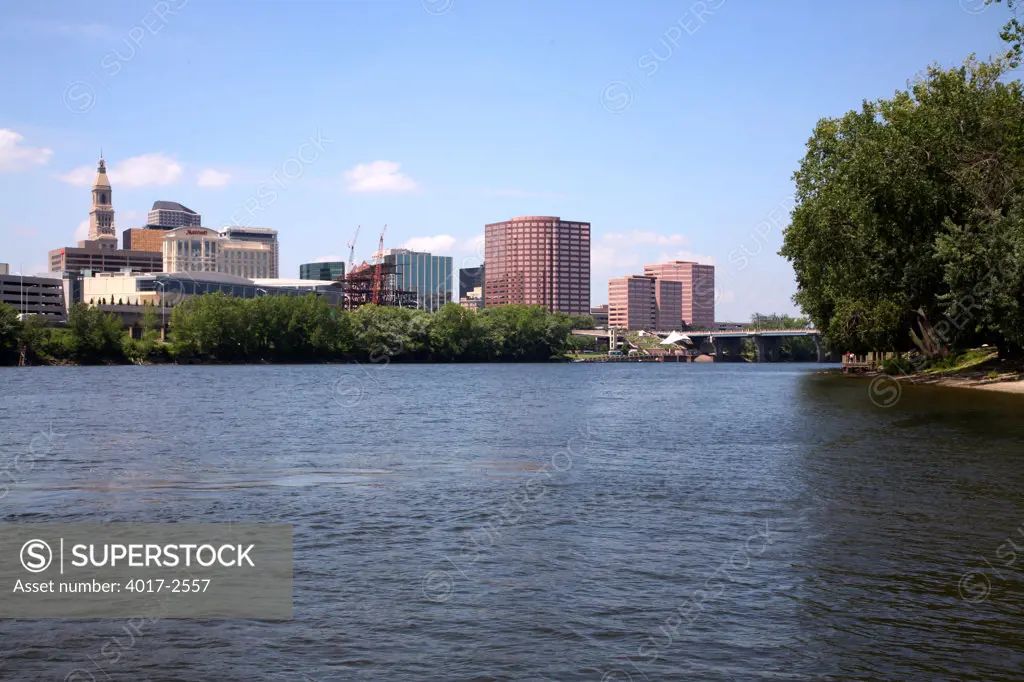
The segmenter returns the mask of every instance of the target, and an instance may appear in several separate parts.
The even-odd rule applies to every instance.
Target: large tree
[[[1024,101],[1020,82],[1002,80],[1012,61],[1004,57],[986,64],[972,58],[956,69],[932,68],[906,91],[898,91],[893,98],[869,102],[839,118],[819,121],[796,176],[797,202],[781,253],[795,266],[798,289],[795,299],[837,350],[911,349],[913,335],[939,334],[940,345],[949,346],[983,339],[1011,345],[1021,343],[1003,322],[1008,309],[1021,310],[1021,290],[985,297],[983,290],[969,302],[964,298],[988,278],[992,265],[983,260],[1015,240],[1006,236],[1008,215],[1015,214],[1024,180]],[[1012,279],[1015,265],[1009,266],[1007,278]],[[965,318],[964,307],[974,306]]]

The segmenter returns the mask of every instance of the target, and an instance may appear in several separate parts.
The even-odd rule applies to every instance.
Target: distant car
[[[609,357],[610,356],[621,356],[623,355],[622,351],[616,350],[612,350],[608,352]]]

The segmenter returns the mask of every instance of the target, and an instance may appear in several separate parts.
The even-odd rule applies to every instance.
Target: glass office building
[[[300,272],[299,277],[303,280],[312,280],[331,281],[343,278],[345,274],[345,262],[314,262],[310,263],[300,264]]]
[[[405,249],[386,249],[383,254],[385,262],[396,265],[397,289],[415,292],[417,308],[434,312],[447,303],[452,302],[453,284],[453,257],[434,256],[429,253],[412,251]]]

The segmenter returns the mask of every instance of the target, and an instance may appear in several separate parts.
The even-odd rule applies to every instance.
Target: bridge
[[[681,332],[691,339],[695,348],[714,354],[716,362],[737,361],[740,357],[740,347],[742,339],[751,339],[756,346],[758,362],[777,362],[783,339],[798,337],[809,337],[814,341],[819,362],[825,362],[825,349],[820,331],[810,328],[799,329],[758,329],[736,330],[700,330]],[[582,336],[592,336],[598,338],[608,338],[610,343],[614,338],[624,335],[622,331],[609,330],[573,330],[572,334]],[[664,332],[658,332],[653,334],[663,338],[669,335]]]

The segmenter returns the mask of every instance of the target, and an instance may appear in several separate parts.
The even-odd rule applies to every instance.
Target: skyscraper
[[[553,216],[526,216],[485,226],[485,257],[484,306],[488,307],[512,304],[541,305],[549,311],[571,314],[590,314],[590,223],[566,221]]]
[[[384,249],[383,256],[384,262],[395,265],[398,290],[415,291],[417,308],[434,312],[447,303],[452,302],[453,284],[453,258],[449,256],[435,256],[429,253],[412,251],[407,249]]]
[[[659,279],[651,276],[629,275],[624,277],[609,279],[608,326],[614,328],[670,331],[680,328],[681,293],[682,286],[681,282]]]
[[[683,261],[672,261],[663,264],[645,265],[643,274],[664,280],[675,281],[682,283],[682,298],[681,313],[683,322],[691,328],[713,329],[715,320],[715,267],[711,265],[702,265],[695,262]]]
[[[148,215],[147,228],[154,229],[172,229],[180,227],[201,227],[201,215],[177,202],[165,201],[155,201]]]
[[[114,210],[112,204],[112,190],[106,172],[105,162],[101,155],[98,164],[97,172],[92,189],[92,204],[90,212],[88,239],[93,240],[104,238],[114,238],[116,247],[116,237],[114,225]]]

